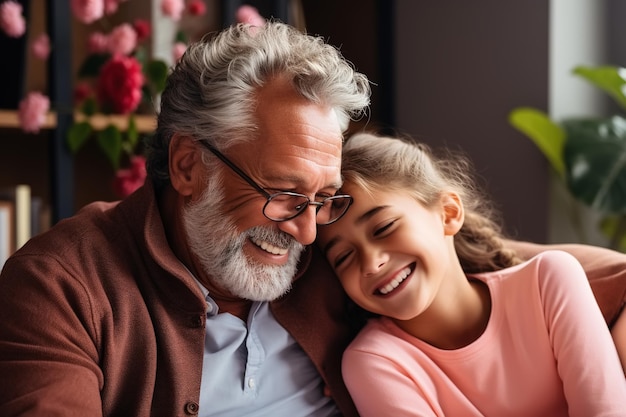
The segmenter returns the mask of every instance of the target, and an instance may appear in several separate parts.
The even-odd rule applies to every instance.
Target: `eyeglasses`
[[[251,186],[258,192],[267,199],[263,209],[264,216],[270,220],[277,222],[283,222],[294,218],[303,213],[311,205],[315,206],[316,212],[316,223],[319,225],[327,225],[335,222],[341,218],[347,211],[354,199],[348,195],[337,195],[325,198],[320,201],[312,201],[305,195],[287,191],[283,191],[270,194],[255,182],[245,173],[215,148],[211,145],[203,141],[200,141],[204,146]]]

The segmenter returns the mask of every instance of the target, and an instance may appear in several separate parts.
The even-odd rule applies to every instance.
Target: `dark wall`
[[[448,0],[444,2],[429,2],[398,0],[396,4],[394,32],[395,40],[395,127],[434,146],[445,145],[466,152],[474,162],[480,176],[486,181],[488,190],[502,212],[507,231],[517,238],[543,242],[547,239],[548,188],[548,167],[543,157],[529,140],[511,128],[507,120],[508,113],[516,106],[527,105],[547,110],[548,94],[549,1],[541,0],[528,0],[521,2],[504,2],[497,0]]]
[[[549,173],[547,163],[531,142],[508,124],[507,115],[515,106],[526,105],[547,109],[548,89],[549,3],[543,0],[528,0],[521,2],[502,2],[498,0],[448,0],[444,2],[430,2],[410,0],[303,0],[308,31],[321,34],[337,45],[359,70],[367,74],[373,83],[372,115],[368,128],[410,135],[433,146],[445,145],[465,152],[472,160],[489,193],[502,213],[507,232],[517,238],[545,242],[547,238]]]
[[[343,55],[354,64],[356,70],[367,75],[372,82],[372,94],[371,117],[367,121],[369,127],[382,125],[386,119],[384,103],[386,94],[390,94],[393,90],[381,89],[382,73],[385,66],[381,59],[381,43],[385,41],[381,37],[385,33],[384,22],[382,18],[385,12],[390,9],[385,0],[301,0],[305,18],[306,29],[308,33],[322,36],[331,44],[339,48]],[[358,125],[363,125],[365,121]]]

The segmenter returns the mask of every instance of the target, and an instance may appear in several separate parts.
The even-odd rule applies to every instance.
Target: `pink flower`
[[[47,60],[50,53],[50,39],[46,33],[42,33],[34,40],[31,46],[32,51],[35,57],[42,60]]]
[[[89,24],[103,17],[104,13],[104,0],[71,0],[71,5],[72,11],[77,20],[81,21],[82,23]]]
[[[251,6],[247,5],[243,5],[238,8],[236,14],[236,18],[237,22],[251,24],[252,26],[263,27],[265,24],[265,20],[259,13],[257,9]]]
[[[151,25],[149,21],[142,19],[138,19],[134,21],[133,27],[137,35],[137,42],[141,42],[145,40],[150,36],[151,32]]]
[[[115,192],[119,197],[123,198],[131,194],[143,185],[146,177],[145,158],[141,156],[133,156],[131,159],[131,165],[130,169],[121,169],[117,171],[113,186]]]
[[[172,49],[172,54],[173,62],[178,62],[183,55],[187,48],[186,44],[182,42],[175,42]]]
[[[108,37],[108,49],[111,54],[116,54],[127,55],[131,54],[136,47],[137,43],[137,34],[131,25],[127,23],[123,23],[112,30]]]
[[[118,9],[120,1],[116,0],[104,0],[104,13],[107,15],[111,15],[115,13]]]
[[[141,65],[135,58],[121,55],[116,55],[105,63],[100,71],[97,83],[97,94],[100,106],[106,110],[111,110],[117,113],[127,114],[135,110],[141,101],[142,93],[141,89],[144,82]]]
[[[131,170],[133,175],[144,180],[147,174],[146,171],[146,161],[144,157],[138,155],[131,158]]]
[[[206,12],[206,5],[204,1],[202,0],[190,0],[187,6],[187,9],[190,15],[197,16],[201,16],[205,14]]]
[[[89,37],[87,44],[87,48],[90,53],[95,53],[99,54],[107,52],[109,43],[108,36],[100,32],[92,32]]]
[[[92,92],[92,88],[91,87],[88,83],[84,82],[80,82],[75,86],[73,95],[75,103],[78,104],[82,103],[82,102],[90,96]]]
[[[182,0],[161,0],[161,9],[163,14],[170,17],[173,21],[179,21],[185,8],[184,1]]]
[[[46,115],[50,107],[50,101],[48,97],[38,92],[30,92],[19,104],[18,117],[23,131],[29,133],[38,133],[42,124],[44,123]]]
[[[10,0],[0,4],[0,28],[10,37],[18,38],[25,34],[26,28],[26,23],[24,18],[22,15],[22,5],[12,0]]]

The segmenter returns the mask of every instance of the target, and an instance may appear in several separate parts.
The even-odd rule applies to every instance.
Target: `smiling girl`
[[[359,134],[349,139],[344,147],[342,169],[345,183],[341,191],[354,197],[353,205],[343,218],[333,224],[318,228],[318,242],[350,298],[360,307],[378,317],[370,320],[344,354],[342,372],[361,416],[624,416],[626,405],[626,382],[614,343],[580,264],[571,254],[550,249],[525,262],[504,247],[500,229],[487,202],[470,177],[468,161],[451,157],[436,159],[426,147],[407,140]]]

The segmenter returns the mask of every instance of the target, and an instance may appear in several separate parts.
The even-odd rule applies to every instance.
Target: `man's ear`
[[[190,137],[177,134],[174,134],[169,145],[169,159],[168,163],[172,187],[180,194],[184,196],[188,196],[192,194],[194,190],[194,186],[198,180],[196,177],[197,173],[194,176],[194,170],[197,169],[197,163],[201,161],[201,155],[196,144]]]
[[[441,200],[443,221],[444,231],[446,235],[455,235],[461,228],[464,222],[464,208],[459,195],[453,192],[448,192],[442,195]]]

